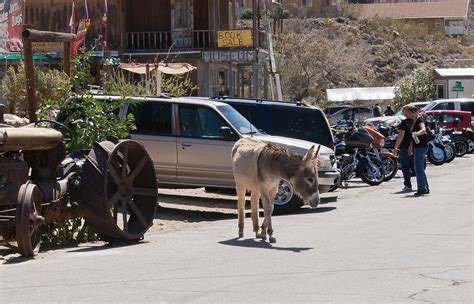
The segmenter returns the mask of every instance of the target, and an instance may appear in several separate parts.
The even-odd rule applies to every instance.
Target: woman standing
[[[412,154],[412,150],[409,149],[412,141],[412,130],[414,121],[409,117],[411,111],[409,110],[410,106],[405,106],[403,109],[403,114],[406,118],[402,121],[398,128],[399,133],[396,140],[394,148],[395,152],[398,156],[402,171],[404,180],[404,187],[402,191],[407,192],[412,192],[411,175],[411,170],[415,171],[414,170],[413,165]]]
[[[412,135],[413,139],[411,143],[411,146],[413,150],[414,163],[414,167],[416,175],[417,183],[417,192],[413,195],[417,196],[421,196],[429,194],[429,186],[425,171],[426,155],[428,151],[428,139],[426,133],[426,127],[424,119],[420,116],[416,107],[412,106],[406,106],[407,110],[408,118],[411,118],[414,122],[412,130]]]

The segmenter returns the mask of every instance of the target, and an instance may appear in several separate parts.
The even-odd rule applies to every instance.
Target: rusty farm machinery
[[[0,238],[7,243],[16,240],[19,253],[27,257],[33,257],[39,248],[43,224],[82,217],[102,240],[111,242],[120,240],[129,241],[139,241],[152,224],[157,206],[157,184],[156,175],[152,160],[142,145],[136,141],[111,138],[93,144],[92,149],[66,154],[65,142],[72,133],[66,126],[54,121],[48,121],[54,128],[39,127],[42,122],[37,123],[35,127],[9,128],[0,128]]]

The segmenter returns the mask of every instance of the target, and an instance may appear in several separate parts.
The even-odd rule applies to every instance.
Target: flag
[[[84,10],[82,19],[79,22],[76,35],[78,35],[76,39],[73,43],[72,50],[73,54],[77,54],[77,52],[79,48],[85,41],[86,35],[90,25],[90,22],[88,9],[87,0],[85,0]]]
[[[76,24],[75,9],[75,5],[73,1],[72,5],[72,9],[71,16],[69,21],[68,28],[70,33],[74,34],[76,33],[75,22]]]
[[[107,44],[108,24],[108,5],[107,0],[104,0],[103,14],[102,18],[101,23],[102,49],[104,51],[106,51],[108,47]]]

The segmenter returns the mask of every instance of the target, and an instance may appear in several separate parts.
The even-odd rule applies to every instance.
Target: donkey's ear
[[[321,145],[318,145],[318,146],[314,154],[314,157],[312,158],[316,159],[319,155],[319,151],[320,152]]]
[[[307,152],[303,159],[303,162],[311,161],[313,159],[313,155],[315,147],[315,145],[313,145]]]

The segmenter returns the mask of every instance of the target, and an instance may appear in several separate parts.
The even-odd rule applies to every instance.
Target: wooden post
[[[23,37],[23,52],[25,69],[26,81],[26,96],[28,107],[28,113],[29,119],[31,123],[37,122],[36,112],[38,105],[36,98],[36,94],[35,79],[33,57],[31,38],[27,37]]]
[[[65,42],[63,43],[64,61],[64,71],[71,79],[71,42]]]
[[[37,122],[36,110],[38,109],[38,103],[36,97],[35,79],[33,57],[32,42],[63,42],[68,43],[76,39],[76,34],[55,32],[39,31],[32,29],[24,29],[22,33],[23,47],[23,54],[25,67],[26,85],[27,94],[26,95],[28,106],[28,115],[31,123]],[[65,57],[70,54],[70,49],[67,53],[65,52]],[[69,68],[69,76],[70,74],[70,60],[68,60]],[[65,68],[67,64],[65,59]],[[63,49],[67,49],[65,45]]]

